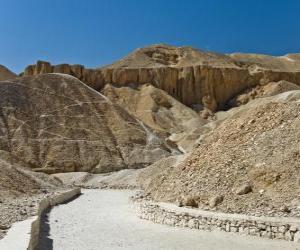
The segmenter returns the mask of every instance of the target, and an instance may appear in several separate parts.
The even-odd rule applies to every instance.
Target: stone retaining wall
[[[40,226],[42,214],[49,208],[54,206],[58,204],[60,204],[72,199],[73,198],[82,193],[80,188],[76,188],[58,194],[54,196],[43,199],[39,204],[38,212],[37,215],[37,219],[32,223],[31,228],[31,233],[29,245],[27,249],[30,250],[36,250],[38,247],[40,232]]]
[[[300,218],[290,218],[284,217],[280,218],[272,217],[261,217],[249,216],[238,214],[228,214],[178,207],[172,204],[162,203],[143,202],[138,205],[139,218],[152,221],[156,223],[179,227],[188,227],[194,229],[204,230],[209,231],[216,230],[256,236],[274,239],[281,239],[289,241],[294,241],[300,243]]]

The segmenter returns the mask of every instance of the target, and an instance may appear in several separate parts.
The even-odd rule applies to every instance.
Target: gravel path
[[[207,232],[182,228],[176,228],[157,224],[137,218],[133,208],[133,204],[129,202],[129,197],[135,192],[126,190],[125,191],[115,190],[83,190],[83,195],[72,202],[54,207],[46,218],[43,226],[44,232],[40,249],[70,250],[127,249],[154,249],[199,249],[203,250],[208,249],[228,249],[232,250],[237,249],[273,249],[297,249],[295,244],[283,241],[270,240],[221,232]]]

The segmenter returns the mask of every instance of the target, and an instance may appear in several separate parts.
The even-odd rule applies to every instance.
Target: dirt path
[[[43,224],[44,230],[40,249],[71,250],[135,249],[139,250],[144,249],[199,249],[203,250],[208,249],[228,249],[232,250],[237,249],[254,249],[258,250],[263,249],[297,249],[296,245],[288,242],[271,240],[242,236],[221,232],[206,232],[182,228],[176,228],[158,224],[138,219],[128,198],[133,194],[133,191],[107,190],[83,190],[83,195],[70,203],[58,206],[53,208]]]

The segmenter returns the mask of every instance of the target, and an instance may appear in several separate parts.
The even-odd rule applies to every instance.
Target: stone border
[[[39,242],[40,231],[40,227],[42,215],[47,209],[56,205],[61,204],[70,200],[81,194],[81,189],[79,188],[75,188],[55,195],[50,197],[44,198],[39,204],[36,220],[32,222],[31,226],[30,241],[27,250],[36,250],[38,246]]]
[[[177,206],[173,204],[148,202],[139,202],[138,205],[138,214],[139,218],[149,220],[156,223],[179,227],[187,227],[195,229],[210,231],[217,230],[227,232],[238,233],[244,235],[250,235],[268,238],[271,239],[279,239],[296,242],[300,243],[300,218],[276,217],[262,217],[250,216],[239,214],[230,214],[199,210]]]

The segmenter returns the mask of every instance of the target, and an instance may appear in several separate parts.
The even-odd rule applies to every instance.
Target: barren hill
[[[30,165],[33,170],[51,173],[55,172],[88,171],[97,173],[129,168],[140,168],[153,162],[162,157],[170,155],[173,150],[163,139],[153,136],[152,130],[135,118],[118,105],[112,103],[104,96],[90,88],[72,76],[59,74],[45,74],[32,77],[26,77],[0,82],[0,90],[1,94],[0,103],[0,127],[1,131],[0,144],[0,150],[6,151],[14,157]]]

